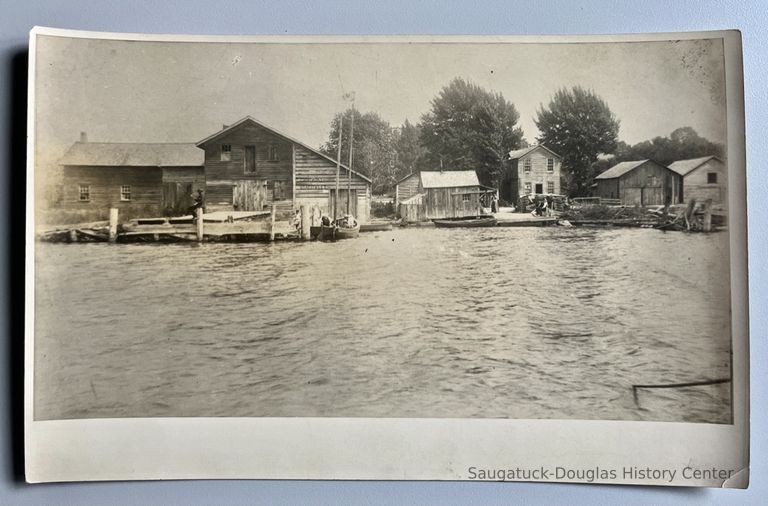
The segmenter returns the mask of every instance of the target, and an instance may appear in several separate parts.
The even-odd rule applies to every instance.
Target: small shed
[[[73,144],[59,161],[62,168],[62,180],[57,192],[55,206],[61,213],[62,221],[85,221],[108,219],[110,207],[119,209],[121,218],[182,214],[191,205],[193,193],[205,187],[205,177],[203,163],[203,152],[192,143],[121,143],[89,142],[83,134],[80,141]]]
[[[595,196],[607,199],[619,199],[623,205],[663,205],[679,203],[682,184],[682,177],[668,167],[652,160],[645,160],[620,162],[599,175],[595,179]]]
[[[420,176],[420,172],[414,172],[400,179],[395,186],[395,207],[397,208],[401,202],[407,201],[412,197],[419,193]]]
[[[727,198],[727,175],[725,162],[716,156],[708,156],[699,158],[675,161],[668,167],[682,177],[682,193],[681,198],[685,203],[692,199],[703,201],[711,199],[714,204],[723,205]]]
[[[417,181],[416,192],[406,200],[401,199],[397,209],[402,218],[417,216],[421,219],[438,219],[474,216],[479,214],[482,207],[486,206],[489,195],[496,194],[496,190],[480,185],[476,172],[471,170],[455,171],[422,171],[406,178],[410,192],[412,192],[413,181]],[[408,209],[403,206],[420,206],[419,210]]]

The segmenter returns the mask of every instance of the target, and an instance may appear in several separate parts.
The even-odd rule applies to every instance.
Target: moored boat
[[[389,231],[393,228],[391,223],[387,222],[388,223],[376,223],[364,224],[360,225],[360,232],[372,232],[385,231]]]
[[[492,227],[496,226],[497,222],[496,218],[492,216],[474,216],[470,217],[441,219],[434,219],[432,220],[436,227],[450,228],[469,227]]]
[[[357,224],[353,227],[334,225],[322,225],[318,239],[324,241],[330,241],[357,238],[359,235],[361,225]]]

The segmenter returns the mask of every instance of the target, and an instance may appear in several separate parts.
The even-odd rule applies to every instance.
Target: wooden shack
[[[722,205],[726,203],[727,197],[727,174],[725,162],[716,156],[709,156],[699,158],[675,161],[668,167],[682,177],[682,193],[681,198],[684,202],[688,202],[692,199],[702,202],[711,199],[714,205]]]
[[[398,209],[399,215],[407,221],[454,218],[480,215],[480,208],[487,206],[487,199],[497,191],[480,185],[476,172],[471,171],[422,171],[417,174],[418,178],[417,191],[406,200],[400,202]],[[408,206],[416,206],[420,209],[412,209]]]
[[[420,175],[417,171],[408,175],[396,182],[395,189],[395,208],[397,208],[401,202],[407,201],[417,194],[419,193]]]
[[[122,219],[144,216],[174,215],[184,213],[192,203],[192,194],[206,185],[203,164],[203,153],[194,144],[182,143],[114,143],[88,142],[83,133],[80,141],[73,144],[59,161],[62,168],[62,180],[51,203],[57,214],[54,221],[65,222],[92,221],[109,219],[109,208],[118,208]]]
[[[640,160],[620,162],[597,176],[595,180],[594,196],[606,199],[619,199],[623,205],[662,205],[673,204],[681,202],[682,177],[670,168],[652,160]]]
[[[544,145],[540,144],[509,152],[509,165],[502,174],[499,187],[499,196],[501,200],[509,204],[517,205],[521,197],[549,194],[559,195],[561,191],[561,174],[562,158],[556,153]]]
[[[217,210],[258,211],[275,204],[280,211],[296,210],[301,205],[316,206],[329,215],[333,213],[335,195],[337,163],[334,159],[248,116],[216,132],[197,143],[204,152],[206,180],[206,209]],[[371,198],[371,180],[362,174],[349,170],[343,163],[340,167],[340,186],[338,197],[338,214],[346,214],[348,209],[361,223],[369,222]]]

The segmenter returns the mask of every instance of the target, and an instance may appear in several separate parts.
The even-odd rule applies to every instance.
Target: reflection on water
[[[636,405],[630,385],[691,381],[730,376],[730,350],[727,233],[694,235],[637,229],[568,229],[556,228],[408,229],[362,235],[358,240],[335,243],[128,245],[88,244],[37,244],[36,419],[145,416],[496,417],[730,422],[730,385],[642,391]]]

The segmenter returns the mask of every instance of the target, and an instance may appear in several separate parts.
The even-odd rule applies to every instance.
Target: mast
[[[354,119],[355,115],[354,98],[353,94],[352,100],[351,117],[350,138],[349,142],[350,146],[349,151],[348,176],[347,187],[347,203],[346,214],[349,215],[350,213],[351,199],[351,176],[353,160],[353,151],[354,129]]]
[[[334,225],[337,218],[337,209],[339,189],[340,169],[340,162],[341,152],[342,138],[343,116],[339,116],[339,131],[338,140],[337,157],[336,172],[335,189],[335,193],[333,201],[333,215]]]

